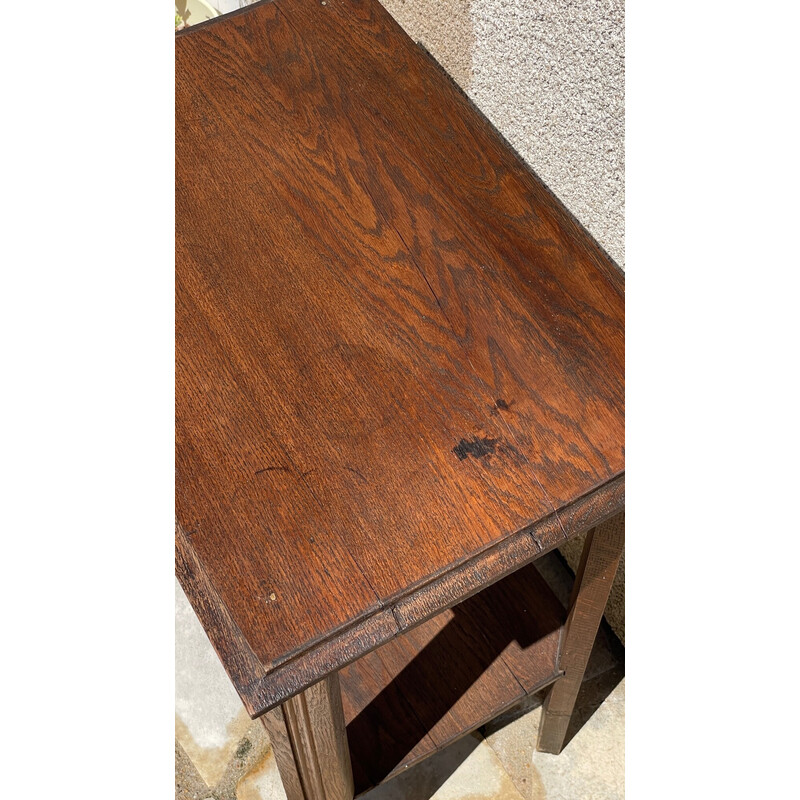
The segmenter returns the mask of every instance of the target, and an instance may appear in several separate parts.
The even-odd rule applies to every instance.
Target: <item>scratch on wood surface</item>
[[[367,483],[367,481],[363,474],[358,469],[349,467],[345,467],[346,470],[356,475],[365,483]]]

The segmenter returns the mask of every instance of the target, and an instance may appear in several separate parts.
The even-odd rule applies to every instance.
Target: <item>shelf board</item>
[[[558,677],[557,661],[560,632],[566,612],[532,563],[458,605],[442,613],[357,660],[340,671],[341,689],[357,795],[362,793],[467,734]]]

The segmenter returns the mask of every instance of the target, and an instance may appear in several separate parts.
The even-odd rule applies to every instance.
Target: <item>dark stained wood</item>
[[[509,147],[498,146],[498,136],[433,61],[420,58],[420,49],[407,37],[393,37],[397,25],[378,2],[336,2],[323,14],[316,0],[297,0],[277,4],[294,29],[303,31],[304,51],[314,63],[337,64],[325,78],[325,95],[347,110],[372,169],[363,176],[380,215],[396,232],[423,276],[463,354],[463,364],[499,402],[492,408],[515,446],[524,452],[551,501],[566,503],[581,494],[590,475],[601,482],[623,468],[622,383],[622,296],[620,274],[574,225],[530,171],[523,169]],[[607,376],[597,369],[601,363],[612,368]],[[354,14],[362,24],[353,29]]]
[[[552,687],[544,703],[538,738],[537,749],[544,752],[559,754],[564,746],[567,730],[592,649],[624,547],[624,514],[619,514],[590,531],[586,539],[573,590],[568,617],[565,625],[558,662],[563,675]]]
[[[466,733],[471,732],[527,695],[556,679],[559,637],[566,612],[532,564],[475,596],[433,618],[344,668],[340,673],[343,701],[357,794],[439,750]]]
[[[354,788],[338,676],[334,673],[272,710],[262,718],[270,738],[288,800],[353,800]]]
[[[401,631],[429,617],[438,610],[468,597],[518,568],[558,546],[566,537],[565,528],[573,534],[583,532],[593,525],[617,513],[624,507],[625,485],[623,475],[601,487],[601,491],[593,492],[559,509],[558,515],[550,515],[525,528],[449,571],[418,587],[406,597],[398,600],[392,609]]]
[[[408,38],[375,0],[278,0],[189,29],[176,38],[176,507],[179,535],[178,576],[251,715],[257,716],[378,646],[469,596],[623,507],[623,295],[621,274],[439,68]]]

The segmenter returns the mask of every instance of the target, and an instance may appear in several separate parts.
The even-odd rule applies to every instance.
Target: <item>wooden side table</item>
[[[414,44],[375,0],[274,0],[186,30],[176,38],[176,529],[178,578],[249,713],[265,720],[289,800],[348,800],[486,722],[530,693],[550,685],[537,747],[559,752],[623,546],[624,470],[624,304],[622,274],[428,55]],[[557,603],[531,562],[590,528],[568,614]]]

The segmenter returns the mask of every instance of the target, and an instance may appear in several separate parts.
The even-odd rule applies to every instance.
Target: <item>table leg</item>
[[[587,536],[575,582],[560,650],[559,667],[565,674],[552,685],[544,704],[537,745],[539,751],[558,754],[563,748],[568,726],[621,556],[624,544],[624,512],[591,530]]]
[[[334,673],[261,717],[270,739],[288,800],[352,800],[354,795],[353,780],[340,691],[338,674]]]

